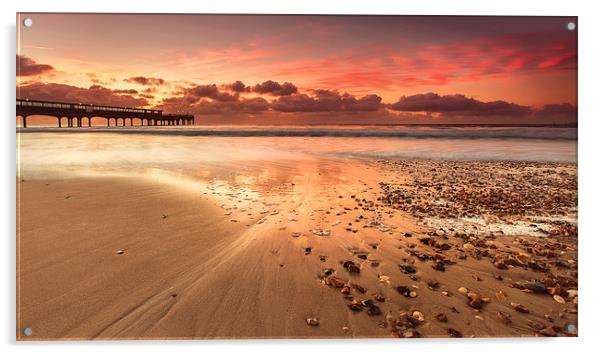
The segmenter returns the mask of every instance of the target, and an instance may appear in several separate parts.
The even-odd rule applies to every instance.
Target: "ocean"
[[[220,170],[224,173],[244,167],[259,171],[269,164],[280,163],[280,166],[295,166],[296,162],[305,160],[344,161],[391,159],[475,160],[496,161],[503,160],[577,163],[577,128],[571,127],[411,126],[321,126],[207,126],[58,128],[44,127],[17,128],[18,167],[22,176],[67,177],[74,175],[96,175],[134,173],[151,170],[172,173],[176,171],[198,174],[205,170]]]

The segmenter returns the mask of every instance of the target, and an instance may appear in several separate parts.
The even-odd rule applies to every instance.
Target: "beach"
[[[412,132],[413,137],[384,136],[380,127],[366,137],[352,132],[339,137],[314,130],[293,137],[247,131],[241,137],[225,132],[196,135],[187,130],[170,134],[141,129],[124,133],[77,129],[71,132],[43,131],[19,132],[18,220],[17,337],[22,340],[65,339],[167,339],[455,337],[576,336],[578,331],[577,222],[577,185],[576,140],[566,131],[536,129],[532,137],[525,129],[494,131],[486,140],[458,135],[453,131]],[[34,335],[25,338],[19,329],[30,326]]]

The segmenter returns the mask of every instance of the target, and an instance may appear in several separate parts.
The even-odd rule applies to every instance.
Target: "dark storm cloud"
[[[136,77],[131,77],[123,80],[126,82],[139,84],[145,86],[160,86],[165,84],[165,80],[161,78],[149,77],[138,76]]]
[[[255,97],[257,98],[243,99],[240,101],[243,103],[243,107],[245,111],[254,112],[259,112],[268,110],[270,107],[269,102],[263,98],[259,97]]]
[[[231,94],[227,92],[220,91],[215,83],[210,85],[198,85],[184,90],[184,92],[187,96],[190,102],[196,102],[203,98],[211,98],[211,99],[223,102],[229,102],[238,101],[239,98],[238,93]]]
[[[22,55],[16,54],[16,73],[17,77],[24,76],[35,76],[54,71],[54,67],[50,65],[37,63],[36,61],[28,57]]]
[[[147,106],[149,101],[143,98],[138,98],[125,94],[121,94],[120,90],[115,91],[99,85],[93,85],[88,88],[83,88],[70,85],[53,83],[34,83],[17,87],[17,97],[24,99],[71,102],[72,103],[90,103],[105,105],[132,107]]]
[[[367,95],[358,99],[348,94],[344,94],[342,97],[343,107],[345,111],[377,111],[382,107],[381,103],[383,99],[377,95],[373,94]]]
[[[436,118],[438,122],[449,121],[469,123],[474,122],[495,122],[500,120],[524,123],[559,122],[570,121],[572,116],[576,118],[576,107],[569,104],[550,104],[537,111],[531,107],[501,100],[488,102],[468,97],[462,94],[448,95],[440,95],[434,92],[403,96],[396,103],[383,103],[381,97],[375,94],[359,96],[328,89],[307,89],[302,93],[298,92],[285,95],[273,95],[285,86],[269,80],[260,85],[261,89],[252,88],[252,92],[263,91],[263,97],[246,98],[238,92],[247,92],[248,87],[240,81],[230,84],[216,84],[189,86],[173,93],[173,97],[164,99],[157,107],[168,112],[185,112],[215,116],[222,115],[227,120],[235,114],[238,118],[245,114],[253,115],[265,112],[268,119],[289,119],[292,113],[298,113],[298,117],[310,118],[319,114],[330,114],[334,121],[345,118],[360,116],[367,120],[382,121],[386,119],[408,119],[413,122],[431,122]]]
[[[235,101],[221,101],[215,100],[211,101],[204,99],[194,105],[189,107],[193,111],[200,114],[226,114],[234,112],[257,113],[269,110],[269,102],[262,98],[258,97],[249,99],[242,98]]]
[[[127,94],[131,95],[138,94],[138,91],[134,89],[114,89],[113,92],[117,94]]]
[[[381,107],[381,98],[376,95],[368,95],[358,99],[351,95],[346,93],[342,95],[337,91],[318,89],[320,90],[312,90],[313,95],[303,94],[295,94],[288,96],[283,96],[272,102],[272,108],[277,111],[284,112],[342,112],[365,111],[378,111]]]
[[[204,87],[196,87],[186,92],[181,96],[165,98],[157,107],[168,112],[186,112],[211,115],[224,114],[235,112],[259,113],[263,111],[267,111],[270,107],[270,103],[265,99],[261,97],[249,98],[243,98],[239,96],[212,90],[211,85],[207,85]]]
[[[275,96],[285,96],[297,93],[298,89],[295,85],[289,82],[284,82],[283,84],[270,80],[268,80],[260,84],[256,84],[251,91],[262,94],[269,94]]]
[[[535,117],[554,120],[556,120],[577,121],[578,113],[577,107],[571,104],[567,103],[563,103],[561,104],[549,104],[545,105],[542,109],[535,111]]]
[[[246,86],[242,81],[238,80],[233,83],[226,86],[234,92],[238,92],[240,93],[242,92],[246,92],[250,91],[250,87]]]
[[[194,87],[190,88],[186,90],[190,95],[201,98],[201,97],[205,97],[212,98],[216,96],[218,92],[218,90],[217,85],[213,84],[211,85],[198,85]]]
[[[506,116],[510,115],[515,116],[524,115],[528,115],[532,113],[532,109],[528,106],[524,106],[504,101],[483,102],[460,94],[442,96],[431,92],[432,93],[419,94],[408,96],[403,96],[395,103],[389,105],[389,108],[396,111],[409,112],[419,112],[440,113],[446,115],[473,116]]]
[[[216,85],[200,85],[191,88],[185,89],[180,97],[170,97],[163,100],[157,107],[168,112],[186,112],[210,115],[227,114],[235,112],[241,113],[259,113],[266,111],[270,108],[270,103],[265,99],[261,97],[249,98],[243,98],[238,95],[219,91]]]

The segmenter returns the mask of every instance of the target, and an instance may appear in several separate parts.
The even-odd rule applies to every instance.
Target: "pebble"
[[[435,262],[436,263],[432,265],[432,268],[438,271],[444,272],[445,270],[445,265],[443,261],[439,260]]]
[[[354,283],[352,283],[351,286],[353,288],[359,292],[363,294],[366,293],[367,290],[362,286],[358,284]]]
[[[546,337],[555,337],[557,336],[556,332],[552,327],[548,327],[537,332],[539,334]]]
[[[390,278],[388,276],[382,275],[380,277],[379,275],[378,281],[381,283],[390,283]]]
[[[315,229],[311,230],[312,233],[318,236],[327,237],[325,236],[330,236],[331,233],[330,230],[324,229]]]
[[[418,311],[414,311],[412,314],[412,317],[417,320],[421,322],[423,322],[425,319],[424,314],[422,312]]]
[[[408,329],[403,331],[402,333],[402,337],[405,338],[419,338],[421,337],[420,333],[416,330],[412,328],[413,329]]]
[[[543,323],[535,321],[529,320],[527,320],[527,325],[535,330],[540,331],[546,328],[546,327]]]
[[[556,302],[563,304],[565,303],[565,302],[564,298],[559,295],[554,295],[553,298]]]
[[[461,338],[463,337],[462,333],[452,328],[448,328],[447,332],[448,332],[449,337],[456,338]]]
[[[543,294],[547,293],[547,289],[545,285],[539,282],[526,282],[522,284],[523,288],[530,290],[535,293]]]
[[[498,261],[494,263],[494,266],[499,269],[506,270],[504,269],[508,269],[508,267],[505,263],[501,261]]]
[[[352,261],[348,261],[350,260],[343,262],[343,267],[350,273],[360,274],[360,269],[358,265],[357,265]]]
[[[373,296],[373,297],[376,301],[383,302],[385,301],[385,296],[380,293],[375,293]]]
[[[400,271],[405,274],[415,274],[417,270],[415,266],[410,264],[399,264]]]
[[[311,317],[306,319],[306,323],[311,326],[317,326],[319,325],[319,321],[318,318],[315,317]]]
[[[527,308],[520,304],[518,303],[512,302],[510,303],[514,310],[518,312],[527,314],[530,312]]]
[[[364,307],[370,307],[374,305],[373,300],[369,299],[365,299],[367,300],[362,300],[361,302]]]
[[[470,291],[472,292],[468,292],[467,296],[468,298],[468,305],[476,309],[480,309],[483,305],[483,302],[481,296],[475,292]]]
[[[496,292],[495,296],[498,301],[502,301],[506,299],[506,295],[503,291],[499,290],[501,291]]]
[[[370,306],[367,311],[368,315],[373,316],[377,316],[382,314],[381,310],[380,309],[377,305],[372,305],[374,306]]]
[[[331,276],[324,279],[324,283],[329,286],[336,288],[342,288],[344,287],[346,282],[339,278],[332,276]]]
[[[115,252],[117,255],[122,255],[126,252],[123,250],[119,250]]]
[[[498,319],[500,319],[504,324],[508,325],[512,323],[512,320],[511,315],[501,311],[498,311],[497,314]]]
[[[469,243],[465,243],[463,246],[463,249],[469,251],[471,251],[475,249],[474,245],[473,245]]]
[[[325,276],[329,276],[333,274],[334,274],[335,270],[331,268],[325,268],[323,269],[322,270],[322,274]]]
[[[410,292],[412,291],[409,287],[405,286],[400,286],[396,287],[396,289],[399,293],[406,297],[410,297]]]
[[[356,311],[361,311],[363,307],[361,303],[362,302],[356,301],[358,300],[353,300],[348,306],[351,310]]]
[[[432,279],[427,281],[427,286],[428,284],[429,289],[433,290],[439,288],[439,284],[438,281]]]

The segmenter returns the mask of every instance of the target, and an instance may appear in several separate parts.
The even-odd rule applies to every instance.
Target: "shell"
[[[422,312],[418,311],[414,311],[411,316],[417,320],[421,321],[421,322],[425,320],[424,314]]]

